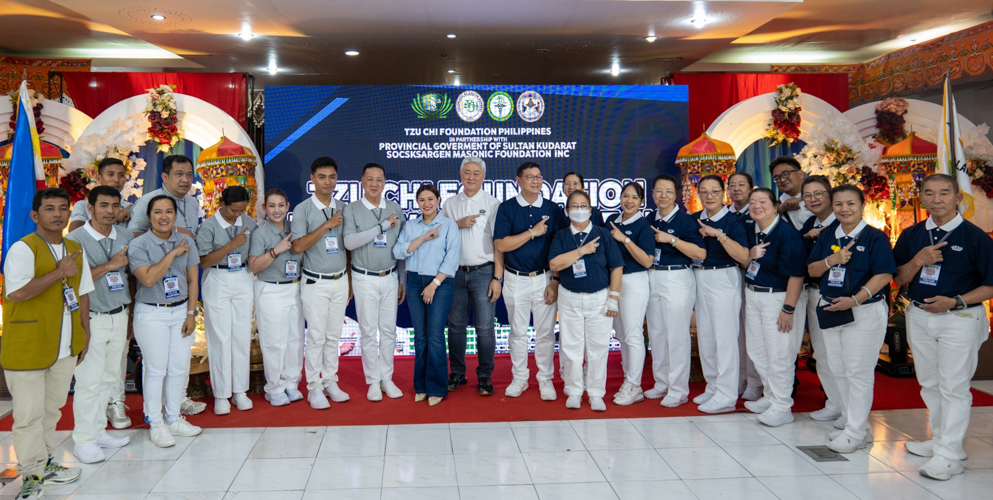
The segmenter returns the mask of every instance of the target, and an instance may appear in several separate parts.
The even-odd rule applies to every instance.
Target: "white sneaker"
[[[748,386],[745,390],[741,395],[741,398],[746,401],[757,401],[763,397],[763,387],[759,386]]]
[[[330,398],[334,402],[339,403],[347,402],[350,398],[348,394],[341,390],[334,381],[324,388],[324,394]]]
[[[194,401],[187,397],[181,404],[181,415],[195,415],[203,412],[206,408],[206,403]]]
[[[285,392],[290,402],[300,401],[300,400],[304,399],[303,393],[296,388],[286,388]]]
[[[601,412],[606,411],[606,405],[601,397],[592,397],[592,396],[588,398],[591,406],[591,410]]]
[[[74,467],[65,467],[57,463],[51,457],[45,466],[42,478],[45,484],[54,484],[58,485],[71,483],[77,480],[81,476],[82,468]]]
[[[768,410],[758,415],[757,419],[759,422],[770,427],[778,427],[793,422],[794,418],[792,412],[785,410]]]
[[[327,398],[322,391],[310,390],[308,393],[308,402],[312,408],[318,410],[322,410],[330,408],[330,404]]]
[[[828,445],[829,449],[838,453],[845,454],[853,453],[858,450],[866,446],[865,440],[856,441],[846,434],[842,432],[842,434],[833,439]]]
[[[701,405],[712,399],[713,393],[706,391],[693,398],[693,403],[697,405]]]
[[[660,389],[654,386],[653,388],[643,392],[644,397],[648,399],[661,399],[665,397],[667,393],[667,390]]]
[[[161,448],[170,447],[176,444],[174,437],[170,432],[168,426],[164,424],[160,424],[151,428],[149,436],[154,445]]]
[[[841,415],[833,424],[834,428],[841,430],[845,429],[847,425],[847,416],[843,415]]]
[[[374,402],[382,401],[383,397],[383,394],[379,384],[378,383],[374,383],[369,386],[367,393],[367,400]]]
[[[736,407],[734,403],[729,405],[725,405],[713,398],[710,398],[709,400],[698,406],[698,411],[703,413],[714,414],[727,413],[736,411]]]
[[[115,429],[122,429],[129,428],[132,424],[131,419],[127,416],[126,411],[129,408],[122,402],[113,402],[109,404],[106,409],[107,418],[111,425]]]
[[[763,397],[755,401],[746,401],[744,404],[745,408],[752,413],[761,414],[768,410],[771,406],[771,402],[767,399]]]
[[[829,433],[829,441],[833,441],[835,440],[845,432],[842,430],[836,430]]]
[[[527,381],[518,379],[514,379],[510,385],[506,388],[505,392],[505,396],[508,397],[516,398],[522,395],[522,393],[528,389],[529,385]]]
[[[827,407],[818,410],[810,413],[809,418],[816,421],[833,421],[839,419],[842,415],[841,413],[833,410]]]
[[[920,474],[927,477],[938,480],[948,480],[954,475],[963,473],[963,468],[959,460],[952,460],[940,455],[935,455],[919,470]]]
[[[618,391],[614,394],[613,399],[616,400],[622,397],[626,397],[628,392],[635,386],[626,381],[624,381]]]
[[[386,396],[392,399],[398,399],[403,397],[403,393],[395,384],[392,380],[380,381],[380,386],[382,390]]]
[[[613,401],[615,405],[624,406],[633,404],[644,401],[645,397],[641,388],[633,385],[628,384],[627,391],[622,386],[622,391],[615,397]]]
[[[101,447],[94,443],[83,446],[75,446],[73,450],[73,455],[82,463],[89,464],[98,463],[107,459]]]
[[[553,401],[557,399],[557,394],[552,381],[550,380],[545,380],[543,381],[539,381],[540,398],[545,401]]]
[[[270,402],[271,406],[276,407],[288,405],[290,404],[290,399],[284,391],[279,393],[272,393],[274,394],[266,393],[264,397],[266,400]]]
[[[98,438],[95,443],[95,444],[101,448],[111,449],[120,448],[126,445],[130,442],[130,436],[126,435],[113,435],[104,431]]]
[[[581,402],[582,396],[577,395],[567,397],[566,406],[567,409],[579,409],[581,406]]]
[[[912,454],[923,457],[933,457],[934,444],[932,439],[925,441],[909,441],[905,442],[905,449]]]
[[[246,393],[237,393],[232,396],[232,401],[235,405],[238,410],[243,411],[247,411],[253,409],[253,403],[251,399],[247,397]]]
[[[674,396],[667,394],[663,399],[660,404],[661,406],[669,408],[675,408],[681,406],[689,401],[685,398],[680,399]]]
[[[193,437],[198,435],[202,432],[202,428],[189,423],[186,420],[184,416],[179,416],[176,421],[168,424],[169,431],[173,436],[188,437]]]
[[[215,415],[226,415],[230,414],[231,410],[231,406],[229,400],[225,398],[215,398],[214,407],[214,411]]]

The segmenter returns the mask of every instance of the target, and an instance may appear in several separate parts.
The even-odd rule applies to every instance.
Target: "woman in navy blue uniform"
[[[692,217],[676,205],[679,194],[678,183],[674,177],[660,173],[653,182],[653,198],[659,210],[648,217],[656,240],[652,268],[649,272],[650,295],[647,319],[655,386],[644,393],[647,399],[662,399],[661,406],[675,408],[687,402],[690,365],[690,341],[689,328],[695,300],[695,281],[691,267],[692,261],[706,259],[703,239],[699,233],[699,227]]]
[[[874,371],[887,328],[889,283],[897,271],[888,235],[863,221],[864,195],[855,185],[842,184],[829,191],[838,225],[821,233],[808,258],[808,274],[820,281],[820,295],[815,316],[819,320],[830,368],[841,396],[846,420],[845,430],[832,433],[829,448],[839,453],[852,453],[872,441],[868,420],[873,398]]]
[[[764,394],[760,400],[745,402],[746,409],[759,414],[758,421],[772,427],[792,422],[792,393],[795,363],[802,338],[806,313],[805,308],[796,307],[802,293],[806,258],[806,253],[801,235],[792,225],[779,217],[777,210],[779,202],[770,188],[758,187],[750,195],[750,216],[755,222],[753,231],[746,231],[750,248],[749,263],[745,272],[746,294],[746,342],[748,351],[763,382]]]
[[[739,350],[739,395],[746,401],[754,401],[761,398],[763,390],[762,383],[753,363],[747,352],[745,340],[745,326],[744,287],[741,288],[742,304],[740,318],[740,326],[738,342]],[[727,194],[732,203],[728,207],[729,211],[739,219],[747,233],[754,229],[754,222],[749,215],[749,196],[754,187],[754,183],[751,175],[745,172],[736,172],[727,179]]]
[[[577,189],[566,199],[571,225],[555,233],[549,250],[550,270],[558,272],[561,280],[558,301],[560,331],[559,340],[560,371],[564,384],[564,392],[567,397],[566,408],[579,409],[582,397],[584,377],[583,371],[584,351],[587,364],[586,389],[592,411],[606,411],[603,399],[605,393],[607,356],[611,334],[612,319],[618,316],[621,285],[624,262],[617,245],[606,229],[594,225],[590,220],[591,208],[589,194]]]
[[[703,413],[721,413],[734,411],[739,389],[739,359],[738,344],[740,314],[728,314],[728,310],[736,312],[740,310],[742,282],[739,266],[748,263],[747,237],[743,226],[724,204],[725,193],[723,179],[715,175],[706,175],[698,183],[698,193],[704,209],[693,216],[697,221],[706,246],[706,260],[695,261],[697,338],[702,369],[707,384],[705,392],[693,399]]]
[[[641,384],[646,353],[643,328],[650,292],[648,270],[652,264],[655,242],[654,233],[649,222],[641,213],[645,198],[644,187],[632,181],[623,188],[621,196],[622,213],[609,218],[607,227],[611,230],[611,235],[618,244],[624,262],[619,314],[613,321],[613,326],[621,348],[624,382],[612,401],[618,405],[630,405],[644,400]]]
[[[563,195],[567,200],[574,190],[586,191],[584,176],[577,172],[571,171],[564,175],[562,181],[562,191]],[[595,226],[605,227],[604,217],[598,208],[594,204],[591,207],[591,221]],[[565,212],[567,218],[568,216],[568,210],[566,207]]]

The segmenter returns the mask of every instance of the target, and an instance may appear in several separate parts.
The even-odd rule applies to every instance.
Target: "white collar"
[[[479,189],[475,195],[471,196],[467,195],[464,190],[459,192],[459,195],[462,200],[467,200],[480,201],[484,196],[485,191],[483,189]]]
[[[541,208],[543,200],[543,196],[538,196],[535,202],[531,204],[528,203],[522,195],[519,194],[515,197],[520,206],[523,207],[531,206],[535,208]]]
[[[814,217],[815,219],[814,227],[824,227],[828,226],[836,220],[836,217],[833,210],[826,219],[822,222],[816,219],[816,216]]]
[[[105,236],[93,228],[89,220],[84,225],[87,232],[94,240],[99,241],[105,238],[109,238],[115,241],[117,236],[116,229],[112,224],[111,229],[109,236]]]
[[[739,213],[743,214],[748,212],[749,210],[750,204],[746,204],[744,208],[740,211],[736,209],[734,203],[732,203],[728,208],[731,213]]]
[[[370,210],[377,209],[386,209],[386,200],[384,196],[380,196],[380,201],[378,206],[374,205],[364,196],[362,196],[361,201],[366,208]]]
[[[218,223],[222,229],[226,229],[232,226],[232,224],[229,224],[221,215],[219,211],[214,214],[216,218]],[[241,215],[235,220],[234,226],[239,227],[243,225]]]
[[[700,220],[709,220],[713,222],[717,222],[730,212],[727,206],[724,206],[714,217],[709,217],[706,209],[701,210]]]
[[[570,222],[569,228],[572,235],[580,234],[580,233],[584,234],[588,234],[592,231],[593,225],[592,221],[588,221],[587,227],[581,231],[576,229],[574,225]]]
[[[322,210],[326,208],[332,208],[332,209],[336,208],[336,200],[332,197],[330,201],[330,204],[326,206],[317,198],[316,194],[311,196],[311,199],[313,203],[318,209]]]
[[[755,234],[763,233],[767,235],[771,232],[773,228],[777,225],[781,218],[777,216],[771,224],[764,230],[760,230],[758,222],[756,220],[755,227]]]
[[[663,220],[668,223],[672,220],[676,213],[679,209],[678,205],[676,205],[671,212],[669,212],[666,216],[662,217],[659,210],[656,211],[656,220]]]
[[[163,194],[175,200],[180,201],[185,200],[187,196],[192,196],[188,194],[177,197],[172,194],[168,189],[163,186],[160,189],[162,193]]]
[[[931,230],[938,228],[946,232],[950,232],[959,226],[964,220],[961,215],[957,213],[955,217],[951,220],[940,227],[936,225],[933,221],[930,215],[926,221],[926,229]]]
[[[846,237],[850,238],[854,238],[858,236],[861,232],[867,225],[864,219],[859,222],[859,223],[853,230],[849,235],[845,233],[841,224],[838,225],[834,233],[835,237],[839,239]]]
[[[617,221],[622,225],[627,225],[633,223],[638,220],[642,218],[642,214],[639,210],[635,215],[627,220],[626,221],[622,220],[623,216],[623,213],[618,216]]]

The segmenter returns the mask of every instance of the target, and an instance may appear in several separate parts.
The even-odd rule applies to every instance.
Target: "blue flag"
[[[0,258],[0,270],[2,270],[9,248],[20,239],[36,231],[36,224],[31,220],[29,213],[32,209],[32,201],[37,189],[36,182],[39,170],[44,175],[41,162],[40,145],[35,126],[33,111],[25,82],[22,82],[18,107],[16,127],[13,139],[12,153],[3,216],[2,251]]]

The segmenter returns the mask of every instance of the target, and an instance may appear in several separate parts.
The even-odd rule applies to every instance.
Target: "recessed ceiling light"
[[[450,74],[452,74],[456,73],[456,70],[455,69],[450,69],[446,71]]]
[[[350,56],[358,56],[359,54],[359,52],[355,50],[349,50],[345,52],[345,55]]]
[[[611,68],[610,72],[612,76],[618,76],[620,72],[620,68],[618,63],[614,63]]]
[[[269,67],[268,65],[267,72],[271,75],[275,75],[279,71],[274,62],[270,62]]]
[[[249,32],[242,32],[237,35],[245,41],[249,41],[250,40],[255,36],[253,33]]]
[[[165,19],[165,16],[160,14],[155,14],[151,15],[151,17],[153,20],[160,21]]]
[[[658,37],[654,36],[645,36],[644,38],[647,42],[651,43],[657,40]]]
[[[460,80],[458,76],[456,76],[454,80],[454,84],[455,86],[459,86],[461,85]]]
[[[452,39],[456,38],[456,34],[452,33],[451,33],[447,35],[447,38]]]
[[[698,29],[702,28],[706,25],[709,20],[703,16],[698,16],[690,20],[691,24]]]

